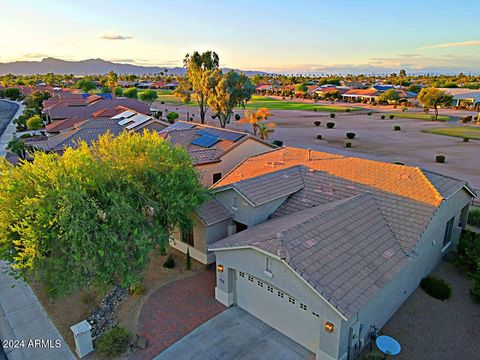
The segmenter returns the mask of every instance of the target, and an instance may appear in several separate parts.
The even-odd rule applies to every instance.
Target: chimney
[[[307,149],[307,162],[311,161],[311,149],[309,149],[311,148]]]

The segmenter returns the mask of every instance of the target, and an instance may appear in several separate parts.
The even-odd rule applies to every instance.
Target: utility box
[[[81,358],[93,351],[93,342],[91,336],[91,325],[85,320],[75,325],[71,326],[71,329],[73,333],[75,341],[77,355]]]

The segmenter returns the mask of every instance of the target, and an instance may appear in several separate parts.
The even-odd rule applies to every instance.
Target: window
[[[220,180],[222,176],[222,173],[214,173],[213,176],[213,184],[214,184]]]
[[[248,227],[248,226],[242,223],[240,223],[236,221],[234,221],[234,223],[236,227],[236,233],[246,230]]]
[[[233,204],[232,208],[233,210],[237,210],[238,208],[238,198],[235,196],[233,199]]]
[[[453,229],[455,218],[455,216],[448,221],[446,225],[443,243],[444,248],[445,247],[451,243],[451,240]]]
[[[194,246],[194,237],[193,228],[186,230],[181,230],[181,241],[190,245],[190,246]]]

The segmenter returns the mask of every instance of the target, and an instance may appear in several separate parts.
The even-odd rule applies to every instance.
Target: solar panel
[[[161,131],[162,132],[167,132],[173,130],[187,130],[192,128],[196,126],[196,124],[192,123],[182,122],[179,122],[175,123]]]
[[[127,129],[131,129],[141,124],[142,124],[151,119],[151,117],[146,115],[138,114],[128,119],[129,120],[134,122],[126,126]]]
[[[246,134],[226,130],[210,128],[204,128],[206,129],[202,129],[197,132],[200,135],[205,135],[210,136],[217,137],[223,140],[228,140],[234,142],[235,142],[244,136]]]
[[[216,137],[205,135],[203,135],[193,140],[191,143],[192,144],[203,147],[208,148],[218,142],[220,139]]]
[[[132,121],[130,118],[125,118],[127,119],[124,119],[120,121],[119,122],[118,124],[122,126]]]
[[[117,119],[128,118],[136,114],[135,113],[135,112],[130,111],[126,110],[112,117],[111,119]]]

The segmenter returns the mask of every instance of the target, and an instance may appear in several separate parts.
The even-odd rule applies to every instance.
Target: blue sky
[[[20,1],[0,0],[0,21],[3,29],[16,29],[7,36],[0,37],[0,62],[20,60],[38,60],[49,56],[70,60],[97,58],[143,65],[179,66],[184,55],[194,50],[214,50],[220,55],[222,66],[270,71],[295,72],[346,72],[350,71],[383,72],[406,67],[410,72],[439,71],[480,73],[480,28],[478,24],[478,1],[387,0],[377,1],[331,0],[221,1],[192,0],[174,1],[114,1],[26,0]]]

